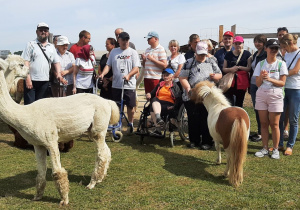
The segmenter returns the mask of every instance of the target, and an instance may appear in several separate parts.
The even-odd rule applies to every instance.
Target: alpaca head
[[[25,78],[27,75],[29,71],[29,68],[23,64],[25,64],[25,63],[24,59],[21,56],[17,55],[9,55],[6,59],[5,61],[8,63],[8,67],[7,71],[8,71],[12,72],[15,76],[16,77],[21,77]]]
[[[204,81],[200,82],[192,89],[190,99],[196,103],[202,103],[205,97],[206,97],[210,94],[213,87],[215,86],[214,83],[213,83],[209,81]]]

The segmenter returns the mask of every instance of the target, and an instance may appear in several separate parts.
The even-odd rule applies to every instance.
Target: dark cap
[[[280,46],[278,40],[274,39],[269,39],[266,43],[266,47],[276,47],[280,48]]]
[[[128,33],[126,32],[121,32],[118,37],[118,38],[125,39],[130,39],[130,37]]]

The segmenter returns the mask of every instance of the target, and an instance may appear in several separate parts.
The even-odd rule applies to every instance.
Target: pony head
[[[213,83],[209,81],[204,81],[200,82],[192,89],[190,99],[196,103],[202,103],[205,97],[207,97],[211,92],[213,87],[215,86],[214,83]]]

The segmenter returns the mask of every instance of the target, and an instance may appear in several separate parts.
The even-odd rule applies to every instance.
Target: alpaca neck
[[[23,116],[27,113],[22,111],[25,111],[23,110],[24,106],[19,105],[15,103],[9,94],[4,76],[4,75],[3,71],[0,71],[0,118],[5,122],[10,125],[14,125],[14,121],[15,122],[21,117],[19,116]]]

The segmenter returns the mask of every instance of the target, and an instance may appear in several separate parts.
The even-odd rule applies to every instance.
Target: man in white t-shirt
[[[167,66],[167,58],[165,49],[159,43],[159,36],[157,32],[151,30],[145,38],[147,38],[148,43],[150,47],[146,49],[145,54],[142,55],[143,62],[142,64],[145,68],[144,75],[144,79],[145,93],[148,93],[152,91],[156,86],[161,78],[162,74],[162,72]]]
[[[30,104],[37,100],[48,97],[49,77],[49,73],[51,64],[53,63],[55,68],[55,75],[57,79],[65,84],[68,82],[62,78],[60,72],[61,67],[60,65],[58,56],[54,45],[48,42],[49,32],[49,26],[44,22],[38,24],[36,32],[37,36],[35,40],[28,42],[25,49],[22,54],[22,57],[25,61],[25,66],[29,66],[29,73],[26,79],[24,86],[24,105]]]
[[[136,79],[134,75],[138,72],[140,66],[141,66],[139,57],[137,51],[129,47],[129,41],[130,37],[128,33],[123,32],[119,34],[118,39],[120,46],[119,48],[115,48],[111,51],[106,65],[102,73],[99,77],[103,78],[109,71],[111,68],[113,72],[112,89],[112,97],[114,101],[121,101],[121,95],[123,86],[124,88],[124,93],[123,100],[124,98],[124,103],[127,107],[127,112],[128,116],[130,131],[132,134],[133,130],[134,108],[136,105]]]

